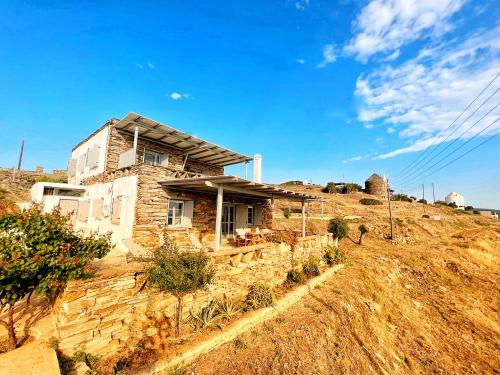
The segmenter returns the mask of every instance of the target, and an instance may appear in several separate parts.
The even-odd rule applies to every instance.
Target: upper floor
[[[121,120],[113,119],[109,121],[73,148],[68,165],[68,183],[79,184],[92,177],[107,174],[137,165],[146,165],[169,170],[174,178],[191,177],[195,175],[205,175],[210,176],[223,175],[225,166],[252,161],[251,157],[238,153],[203,140],[168,126],[136,114],[130,113]],[[257,156],[254,168],[260,177],[260,156]]]

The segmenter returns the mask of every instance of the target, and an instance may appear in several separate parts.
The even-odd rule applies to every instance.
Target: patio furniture
[[[236,235],[235,240],[237,248],[238,247],[242,246],[246,246],[250,244],[250,240],[247,236],[247,232],[243,229],[236,229]]]
[[[246,234],[246,235],[250,242],[249,243],[250,245],[254,245],[262,243],[266,243],[266,234],[256,230],[255,232],[250,232]]]

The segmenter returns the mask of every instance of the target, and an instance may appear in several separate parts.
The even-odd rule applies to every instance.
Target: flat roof
[[[86,187],[81,185],[77,185],[64,183],[60,183],[43,181],[42,182],[38,182],[33,185],[55,188],[62,189],[72,190],[85,191]]]
[[[253,158],[233,151],[203,140],[171,127],[160,123],[135,113],[130,113],[113,125],[117,128],[133,134],[137,126],[139,137],[163,143],[177,149],[187,155],[189,159],[198,161],[209,164],[216,165],[221,167],[253,160]]]
[[[283,189],[271,184],[256,183],[248,180],[233,176],[206,176],[201,177],[182,179],[174,179],[158,181],[162,185],[174,189],[201,192],[216,193],[218,185],[222,184],[225,191],[234,195],[258,198],[272,198],[285,199],[297,201],[321,201],[323,198],[313,195]]]

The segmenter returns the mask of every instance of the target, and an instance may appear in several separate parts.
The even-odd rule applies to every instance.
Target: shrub
[[[334,240],[334,246],[338,246],[338,240],[347,237],[349,230],[349,228],[347,222],[343,219],[338,218],[334,218],[329,221],[328,227],[327,229],[329,233],[331,233]]]
[[[287,272],[287,275],[285,283],[289,285],[298,284],[300,284],[304,282],[306,278],[303,271],[295,268]]]
[[[427,214],[423,214],[422,217],[423,218],[427,218],[428,219],[431,217]]]
[[[358,227],[358,228],[360,232],[359,245],[362,245],[363,243],[364,236],[369,232],[369,228],[366,225],[362,224]]]
[[[417,198],[414,196],[410,196],[410,197],[413,201],[417,201]]]
[[[220,318],[229,320],[242,309],[241,302],[230,298],[224,294],[222,299],[216,301],[217,309],[217,313],[222,317]]]
[[[310,254],[306,262],[302,265],[302,269],[303,273],[306,277],[312,277],[319,276],[321,272],[320,273],[319,264],[319,260],[317,257],[312,254]]]
[[[364,198],[359,201],[359,202],[364,205],[381,205],[383,204],[380,200],[371,198]]]
[[[475,214],[478,214],[479,216],[480,212],[479,210],[473,210],[474,215]]]
[[[73,231],[68,222],[68,217],[62,215],[56,210],[44,214],[40,208],[35,206],[28,210],[0,215],[0,311],[7,310],[7,321],[0,321],[7,329],[9,338],[8,343],[8,349],[13,350],[19,345],[14,328],[15,321],[23,318],[26,308],[14,320],[14,309],[17,302],[25,298],[27,307],[33,294],[54,296],[64,285],[68,280],[85,278],[91,275],[92,271],[90,263],[93,259],[104,257],[109,251],[111,246],[109,236],[103,236],[91,235],[87,237],[82,237]]]
[[[447,206],[455,209],[458,207],[456,203],[455,202],[451,202],[447,204]]]
[[[339,190],[333,182],[328,182],[326,186],[322,189],[322,192],[331,194],[338,193],[339,191]]]
[[[197,330],[208,327],[216,327],[222,329],[223,325],[221,322],[222,316],[218,310],[218,305],[216,302],[212,301],[198,311],[194,312],[190,309],[190,315],[188,320],[194,329]]]
[[[73,358],[74,363],[78,363],[81,362],[88,366],[92,371],[95,367],[98,359],[97,356],[92,355],[92,354],[81,351],[78,351],[73,354],[72,360]]]
[[[474,207],[469,205],[470,206],[466,206],[465,209],[467,211],[473,211],[474,209]]]
[[[269,286],[259,282],[250,286],[249,291],[247,295],[245,300],[245,304],[250,308],[256,309],[262,307],[266,307],[270,306],[274,304],[276,298],[273,289]]]
[[[423,199],[419,199],[418,202],[418,203],[427,204],[427,200]]]
[[[283,216],[287,219],[289,219],[291,217],[291,213],[292,213],[290,208],[289,207],[285,207],[287,208],[284,208],[282,212],[283,212]]]
[[[433,203],[436,205],[445,205],[445,206],[447,205],[446,202],[439,200],[438,200]]]
[[[412,202],[412,199],[405,194],[401,194],[396,194],[392,195],[391,200],[394,201],[399,201]]]
[[[326,249],[323,257],[326,264],[331,267],[337,264],[345,263],[346,261],[346,257],[344,253],[337,247],[332,246],[328,245]]]
[[[359,184],[353,183],[348,183],[343,186],[341,191],[343,195],[344,194],[347,194],[355,192],[359,192],[363,190],[361,186]]]
[[[148,275],[150,280],[159,287],[160,291],[171,293],[176,297],[178,302],[176,307],[175,324],[175,332],[176,336],[180,336],[180,324],[182,316],[182,310],[183,298],[185,294],[193,292],[204,287],[212,281],[215,272],[208,255],[202,251],[193,251],[179,252],[176,246],[172,246],[172,242],[168,240],[168,236],[165,236],[164,246],[158,248],[153,251],[152,263],[148,271]]]

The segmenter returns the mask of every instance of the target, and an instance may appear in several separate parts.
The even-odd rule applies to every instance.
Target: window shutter
[[[111,220],[112,224],[120,224],[121,215],[122,197],[117,197],[113,199],[112,210],[112,215]]]
[[[254,208],[254,224],[257,225],[262,225],[263,221],[262,212],[262,206],[260,205],[255,205]]]
[[[80,155],[78,159],[78,172],[80,173],[84,173],[85,169],[86,158],[86,154],[82,154],[84,155]]]
[[[82,222],[86,222],[88,221],[89,211],[89,207],[90,203],[89,200],[83,200],[85,201],[81,201],[79,206],[78,213],[78,221]]]
[[[87,164],[90,168],[94,168],[98,166],[99,158],[100,145],[93,145],[88,154]]]
[[[160,165],[166,167],[168,167],[168,154],[161,154],[160,157]]]
[[[77,159],[75,158],[71,158],[68,163],[68,176],[71,177],[75,176],[76,174],[77,163]]]
[[[192,227],[193,209],[194,205],[194,201],[184,201],[184,208],[183,221],[182,226],[187,227]]]
[[[95,198],[93,202],[93,208],[92,212],[94,217],[96,220],[100,220],[103,216],[103,198]]]

